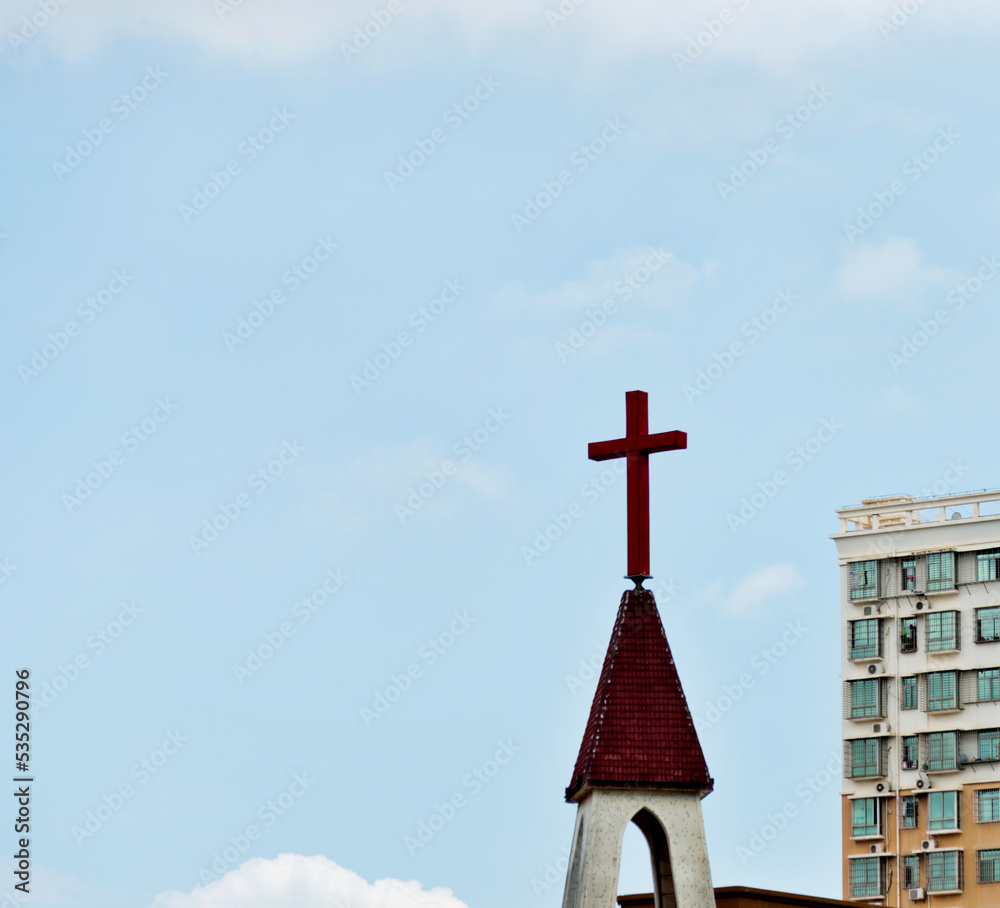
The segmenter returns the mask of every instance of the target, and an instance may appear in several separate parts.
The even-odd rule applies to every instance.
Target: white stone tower
[[[570,786],[565,798],[579,804],[562,908],[615,908],[623,835],[630,820],[643,831],[651,852],[656,908],[715,908],[700,801],[713,786],[651,591],[638,587],[624,593]]]

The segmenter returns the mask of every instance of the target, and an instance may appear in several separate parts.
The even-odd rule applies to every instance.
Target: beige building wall
[[[843,898],[857,903],[913,908],[997,908],[1000,904],[1000,807],[992,808],[993,791],[1000,805],[1000,619],[1000,541],[1000,489],[994,491],[921,500],[902,497],[872,500],[838,511],[841,531],[834,535],[841,571],[841,634],[843,702],[844,779],[842,792]],[[917,858],[919,878],[912,894],[903,879],[905,857]],[[855,836],[854,801],[864,804],[866,826]],[[916,798],[916,827],[907,828],[905,801]],[[956,822],[948,824],[952,797],[959,807]],[[930,807],[941,807],[944,816],[931,821]],[[977,812],[979,790],[986,806]],[[953,880],[952,867],[960,868],[960,879]]]

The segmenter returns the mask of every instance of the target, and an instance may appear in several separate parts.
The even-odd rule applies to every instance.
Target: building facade
[[[838,511],[840,530],[834,535],[840,566],[843,705],[843,896],[850,901],[898,907],[981,908],[1000,905],[1000,489],[988,492],[919,499],[904,496],[869,500]]]

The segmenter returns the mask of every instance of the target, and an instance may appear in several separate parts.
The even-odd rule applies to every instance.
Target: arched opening
[[[662,826],[655,816],[645,808],[636,814],[626,828],[623,838],[619,874],[618,893],[632,895],[652,892],[654,897],[654,908],[677,908],[672,876],[667,838]],[[641,870],[644,861],[646,870]]]

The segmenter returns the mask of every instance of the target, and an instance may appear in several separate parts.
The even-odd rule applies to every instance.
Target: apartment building
[[[842,810],[843,895],[848,901],[898,907],[981,908],[1000,906],[1000,489],[987,492],[918,499],[903,496],[866,500],[859,506],[838,510],[839,532],[834,535],[841,572],[841,598],[844,771]]]

